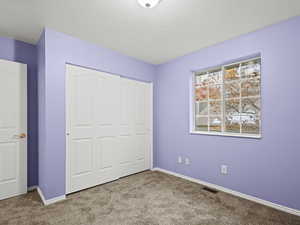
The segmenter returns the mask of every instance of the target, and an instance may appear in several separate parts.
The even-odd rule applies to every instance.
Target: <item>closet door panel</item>
[[[148,169],[146,166],[146,160],[150,157],[146,156],[150,153],[148,150],[148,146],[149,144],[147,140],[149,135],[149,133],[147,129],[147,115],[146,111],[147,107],[146,106],[148,102],[147,95],[148,90],[147,88],[149,84],[140,82],[138,82],[137,81],[135,90],[136,92],[135,113],[134,128],[135,126],[135,135],[136,143],[135,154],[136,168],[138,171]]]
[[[120,167],[120,176],[125,176],[131,174],[132,172],[130,169],[133,163],[133,157],[132,157],[134,150],[133,128],[134,110],[133,108],[134,104],[134,81],[122,78],[121,79],[121,84],[120,91],[121,89],[120,98],[120,138],[119,136],[120,144],[120,159],[119,163]]]
[[[70,76],[68,80],[70,82],[69,89],[69,97],[68,101],[70,105],[70,110],[71,112],[69,116],[70,120],[70,129],[71,131],[69,137],[69,160],[70,172],[69,183],[71,191],[77,191],[89,187],[93,184],[94,177],[93,172],[93,140],[94,131],[93,124],[93,99],[94,97],[93,88],[95,80],[91,73],[87,74],[80,73],[80,70],[68,75]]]
[[[151,115],[145,112],[149,108],[145,105],[149,103],[148,97],[150,98],[149,88],[150,84],[145,83],[121,78],[121,111],[120,134],[120,152],[121,150],[120,158],[121,176],[124,176],[143,171],[144,170],[149,169],[150,162],[144,161],[150,159],[149,154],[150,156],[149,137],[149,133],[147,127],[148,125],[146,117]]]
[[[95,120],[94,124],[95,130],[94,136],[96,145],[95,152],[95,165],[98,165],[95,169],[96,182],[97,184],[106,182],[117,179],[119,176],[119,165],[118,167],[119,156],[118,151],[119,153],[119,125],[120,121],[119,116],[120,106],[120,77],[99,72],[95,73],[96,81],[95,96],[94,105],[95,105],[94,112],[94,116]]]
[[[152,139],[152,103],[153,99],[152,92],[152,85],[150,84],[146,84],[145,86],[146,91],[145,96],[145,131],[146,135],[145,142],[146,140],[145,155],[145,167],[146,169],[150,169],[151,167],[151,157]]]

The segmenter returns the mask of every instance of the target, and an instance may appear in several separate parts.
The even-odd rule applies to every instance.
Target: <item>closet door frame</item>
[[[71,127],[70,112],[71,108],[70,107],[69,97],[70,91],[69,93],[71,83],[70,83],[67,66],[75,66],[93,70],[98,71],[97,69],[87,67],[78,65],[75,65],[71,63],[66,63],[65,66],[65,123],[66,121],[65,128],[65,132],[66,150],[65,148],[66,153],[65,168],[66,169],[65,174],[66,178],[65,179],[65,193],[67,194],[71,193],[71,185],[70,181],[71,177],[70,175],[71,170],[70,165],[70,155],[69,136]],[[150,114],[149,112],[150,118],[149,117],[150,124],[150,128],[149,132],[150,140],[150,153],[149,151],[150,157],[149,155],[150,161],[150,170],[154,169],[153,168],[153,144],[154,146],[153,137],[153,122],[154,124],[153,115],[153,102],[154,98],[153,93],[153,82],[148,82],[138,81],[149,84],[150,88],[150,104],[149,109],[150,107]],[[113,75],[120,76],[120,78],[125,78],[131,80],[130,78],[117,74],[113,74],[109,72],[104,71],[99,71],[101,72],[107,73]]]
[[[154,122],[153,111],[154,98],[153,93],[153,82],[151,82],[149,83],[150,87],[150,118],[150,129],[149,133],[150,137],[150,170],[153,170],[153,147],[154,143],[153,134],[153,126]]]

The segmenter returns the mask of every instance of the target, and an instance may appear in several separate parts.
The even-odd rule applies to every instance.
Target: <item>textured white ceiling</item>
[[[150,63],[158,64],[208,46],[289,18],[300,14],[300,0],[163,0],[156,8],[146,9],[139,6],[135,0],[0,0],[0,36],[5,36],[32,43],[36,43],[43,28],[47,27],[114,50]]]

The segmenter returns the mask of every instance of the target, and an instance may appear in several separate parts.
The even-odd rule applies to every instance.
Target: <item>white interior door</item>
[[[67,123],[67,171],[66,192],[70,193],[117,179],[122,176],[124,176],[145,170],[150,168],[151,149],[150,140],[150,124],[151,108],[150,104],[151,100],[151,85],[141,82],[134,81],[106,73],[71,65],[67,65],[66,85]]]
[[[0,60],[0,200],[28,192],[27,191],[27,140],[26,136],[27,128],[27,65],[4,60]]]

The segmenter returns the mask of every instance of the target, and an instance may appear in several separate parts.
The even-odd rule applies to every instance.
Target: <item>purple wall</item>
[[[27,78],[28,89],[27,93],[28,109],[28,186],[33,186],[38,184],[38,161],[37,142],[38,138],[37,129],[38,129],[37,124],[37,87],[36,64],[36,47],[33,45],[7,38],[0,37],[0,58],[3,59],[23,63],[28,65]]]
[[[300,120],[297,114],[299,110],[299,85],[298,66],[300,55],[300,16],[288,21],[245,35],[179,58],[162,65],[154,66],[66,35],[47,29],[43,33],[40,40],[36,46],[6,38],[0,38],[0,58],[28,64],[28,186],[37,185],[39,178],[39,185],[47,199],[65,194],[65,63],[75,64],[140,80],[154,82],[154,162],[155,166],[213,183],[247,194],[293,208],[300,209],[300,199],[295,197],[300,195],[299,164],[300,153],[299,149],[300,143],[298,128]],[[205,68],[261,52],[262,58],[262,139],[237,138],[189,134],[189,94],[191,70]],[[178,155],[190,157],[192,164],[188,166],[176,164]],[[230,173],[226,176],[220,175],[220,164],[228,164]],[[37,132],[37,116],[39,120],[39,135]],[[38,135],[39,137],[39,155],[37,151]],[[35,70],[38,63],[38,71]]]
[[[300,48],[300,16],[288,21],[209,47],[159,66],[157,70],[156,92],[156,110],[155,114],[156,136],[156,166],[175,172],[196,178],[266,200],[300,210],[300,181],[299,177],[300,165],[300,138],[299,131],[300,119],[299,115],[300,81],[299,70]],[[205,68],[220,64],[224,62],[250,55],[261,52],[262,61],[262,139],[253,139],[189,134],[189,93],[191,70]],[[191,165],[187,166],[176,163],[178,155],[190,157]],[[220,164],[226,164],[229,168],[229,173],[226,177],[220,174]]]
[[[45,81],[45,112],[40,112],[41,117],[45,116],[45,124],[43,133],[45,134],[45,146],[39,151],[45,156],[39,158],[39,174],[40,180],[39,184],[46,199],[53,198],[65,194],[65,115],[65,64],[68,63],[92,68],[128,77],[139,80],[150,81],[154,81],[155,68],[154,66],[134,59],[120,54],[111,50],[100,47],[58,32],[46,29],[44,38],[45,38],[44,46],[45,50],[45,71],[44,75]]]

